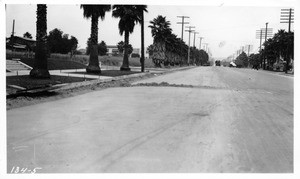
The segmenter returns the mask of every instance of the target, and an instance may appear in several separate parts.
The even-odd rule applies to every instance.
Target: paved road
[[[220,67],[199,67],[192,69],[173,73],[142,81],[138,83],[167,82],[171,84],[177,84],[177,87],[161,87],[147,86],[106,89],[46,103],[19,108],[7,111],[8,173],[15,166],[31,168],[39,167],[38,172],[53,173],[82,172],[250,172],[293,172],[293,78],[265,72],[245,69],[236,69]]]

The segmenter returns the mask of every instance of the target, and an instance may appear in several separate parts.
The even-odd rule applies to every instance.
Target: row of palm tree
[[[153,44],[147,49],[151,50],[151,54],[153,62],[158,68],[161,64],[168,65],[180,65],[187,64],[188,45],[180,38],[175,35],[170,27],[170,21],[166,20],[166,18],[160,15],[153,19],[150,23],[149,27],[151,28],[151,32],[153,39]],[[195,47],[190,47],[192,52],[191,58],[192,56],[192,63],[199,65],[206,63],[208,55],[205,51],[196,49]]]
[[[91,18],[91,33],[90,37],[91,41],[89,63],[88,67],[86,69],[87,73],[101,73],[101,70],[99,66],[98,52],[97,48],[98,40],[98,23],[99,19],[104,20],[106,12],[113,10],[112,16],[116,18],[120,18],[118,26],[120,35],[124,35],[124,53],[123,62],[120,70],[130,70],[129,65],[128,55],[129,35],[133,32],[135,24],[140,23],[141,25],[141,35],[142,33],[141,42],[141,47],[142,51],[141,60],[141,71],[144,72],[144,12],[147,12],[147,5],[86,5],[82,5],[79,7],[83,9],[83,16],[88,19]],[[43,4],[37,4],[37,19],[36,26],[37,32],[36,37],[37,45],[35,59],[35,63],[33,68],[30,73],[30,76],[38,78],[49,78],[50,76],[49,72],[47,68],[46,44],[47,30],[47,5]]]

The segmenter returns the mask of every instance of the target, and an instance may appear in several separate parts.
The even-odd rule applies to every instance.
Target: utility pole
[[[288,32],[290,32],[291,27],[291,23],[294,23],[294,9],[290,8],[291,9],[281,9],[281,20],[280,18],[281,22],[279,23],[286,23],[290,24],[288,26]]]
[[[10,44],[11,44],[12,51],[14,51],[14,47],[13,46],[14,42],[14,38],[15,30],[14,32],[15,25],[15,21],[13,18],[13,23],[12,32],[10,40]]]
[[[279,23],[287,23],[289,24],[288,29],[289,34],[291,31],[291,23],[294,23],[294,9],[290,8],[291,9],[281,9],[281,20],[280,18],[281,22]],[[289,72],[288,71],[288,67],[290,62],[289,52],[290,50],[287,46],[287,54],[285,58],[286,58],[286,64],[285,73]],[[285,18],[289,17],[288,18],[288,19]]]
[[[15,32],[14,31],[15,24],[15,20],[13,20],[13,21],[12,34],[11,34],[13,37]]]
[[[265,44],[267,40],[267,32],[268,26],[268,22],[266,23],[265,36]],[[265,71],[266,67],[266,63],[265,65],[266,61],[265,56],[263,58],[263,68]]]
[[[256,39],[260,39],[260,49],[259,53],[261,54],[262,50],[262,42],[263,36],[267,36],[267,38],[271,38],[273,35],[273,30],[272,28],[268,28],[264,29],[266,28],[261,28],[260,30],[256,30]],[[263,68],[263,56],[261,59],[261,68]],[[265,33],[266,32],[268,33]]]
[[[190,62],[190,36],[191,32],[195,31],[193,30],[191,30],[193,28],[195,28],[195,26],[187,26],[185,27],[189,29],[189,30],[185,30],[190,33],[189,34],[188,48],[188,66]]]
[[[196,34],[199,34],[199,32],[194,31],[194,38],[193,47],[195,47],[195,38]]]
[[[145,50],[144,47],[144,10],[142,10],[141,19],[141,56],[140,60],[141,64],[141,72],[144,72],[144,67],[145,69],[144,64],[145,60],[144,51]]]
[[[248,50],[247,48],[248,52],[248,56],[249,58],[249,54],[251,45],[248,45]]]
[[[261,53],[261,49],[262,39],[262,30],[260,30],[260,51]]]
[[[177,16],[178,18],[182,18],[182,22],[177,22],[177,24],[182,24],[182,29],[181,38],[183,41],[183,36],[184,24],[189,24],[189,22],[184,22],[185,17],[186,18],[190,18],[187,16]]]
[[[203,43],[205,52],[207,52],[208,47],[208,43]]]
[[[199,37],[200,41],[199,48],[200,51],[201,49],[201,42],[203,38],[204,37]]]

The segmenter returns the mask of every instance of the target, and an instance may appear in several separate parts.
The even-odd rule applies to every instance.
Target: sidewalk
[[[113,77],[98,75],[81,74],[77,73],[77,74],[74,72],[82,72],[82,73],[86,72],[86,69],[68,69],[66,70],[49,70],[50,75],[66,76],[75,77],[98,79],[100,78],[103,79],[108,79],[115,78]],[[187,66],[188,67],[184,67],[166,68],[145,68],[145,72],[143,73],[161,73],[174,71],[188,68],[192,68]],[[14,76],[29,75],[30,71],[31,70],[22,70],[18,71],[6,72],[6,76]],[[117,66],[102,66],[101,69],[102,71],[109,70],[118,70],[121,68]],[[140,72],[141,68],[142,67],[130,67],[132,72]],[[129,75],[124,75],[127,76]]]
[[[286,73],[283,71],[284,72],[280,71],[276,71],[262,70],[258,70],[261,71],[273,74],[278,75],[280,75],[290,77],[294,77],[294,72],[288,71],[288,73]]]
[[[86,86],[102,83],[114,81],[139,77],[143,77],[149,75],[163,74],[175,71],[179,71],[191,68],[193,68],[193,66],[186,66],[188,67],[165,68],[161,69],[151,68],[147,69],[146,67],[145,72],[141,73],[130,74],[115,76],[106,76],[91,74],[86,74],[86,69],[80,69],[58,70],[49,70],[50,75],[53,76],[59,76],[76,77],[85,79],[88,78],[93,80],[85,80],[78,82],[64,83],[51,86],[44,89],[40,88],[42,89],[32,90],[35,91],[33,92],[46,90],[51,91],[58,89],[63,90],[69,89]],[[20,70],[22,71],[6,72],[6,76],[22,76],[29,75],[30,71],[31,70]],[[119,71],[119,67],[115,66],[102,66],[101,68],[102,72],[110,70],[114,70]],[[131,72],[140,72],[140,67],[129,67],[131,68]]]

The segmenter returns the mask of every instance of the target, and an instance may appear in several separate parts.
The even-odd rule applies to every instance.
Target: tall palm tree
[[[83,16],[88,19],[91,18],[91,33],[90,37],[91,41],[90,50],[89,64],[86,69],[87,73],[101,73],[101,70],[99,66],[98,53],[97,46],[98,48],[98,21],[100,16],[101,20],[104,20],[105,16],[105,13],[111,10],[111,5],[82,5],[79,7],[83,9]]]
[[[168,21],[165,19],[167,18],[160,15],[156,18],[155,18],[151,21],[150,22],[151,25],[147,26],[151,28],[151,32],[152,36],[154,39],[154,43],[157,42],[164,42],[168,36],[172,33],[172,29],[170,27],[170,21]]]
[[[120,18],[119,25],[118,23],[119,31],[120,35],[123,35],[124,32],[124,52],[123,61],[122,65],[120,69],[122,71],[130,71],[129,64],[128,55],[129,35],[129,34],[133,32],[135,24],[139,22],[140,20],[137,10],[137,7],[134,5],[114,5],[113,8],[112,16],[116,18]]]
[[[151,25],[147,26],[151,28],[151,32],[153,39],[154,51],[153,55],[153,59],[155,59],[155,61],[159,61],[158,66],[160,66],[160,63],[164,63],[167,60],[166,55],[166,41],[168,37],[172,34],[172,30],[170,27],[170,22],[165,19],[167,18],[160,15],[156,18],[155,18],[151,21],[150,22]]]
[[[147,12],[148,12],[147,9],[147,5],[136,5],[139,18],[140,18],[139,22],[141,25],[141,56],[140,60],[141,64],[141,72],[144,72],[144,63],[145,59],[144,48],[144,11]]]
[[[33,68],[30,72],[30,76],[36,78],[50,78],[50,76],[47,65],[47,48],[46,44],[47,36],[47,5],[43,4],[38,4],[37,6],[37,10],[36,15],[37,13],[36,30],[36,47],[34,64]]]

